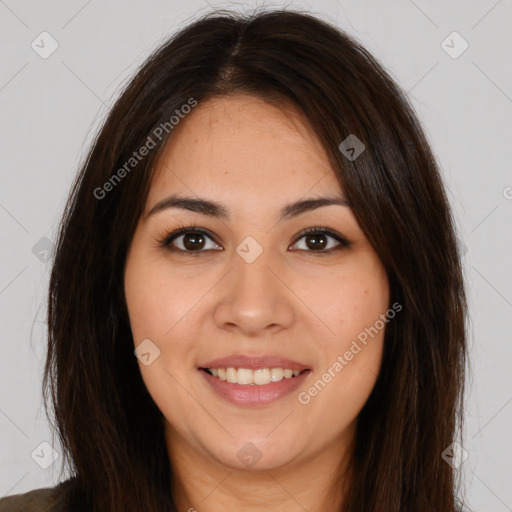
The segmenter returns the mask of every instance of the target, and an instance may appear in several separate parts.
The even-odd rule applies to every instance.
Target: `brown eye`
[[[341,235],[333,232],[325,228],[309,228],[302,232],[299,239],[294,245],[297,246],[301,240],[305,240],[301,245],[297,250],[309,252],[315,252],[321,254],[349,247],[351,243]]]
[[[186,250],[199,250],[203,248],[205,244],[205,238],[203,234],[199,233],[189,233],[181,236],[183,237],[182,243]]]
[[[324,234],[313,234],[305,236],[306,246],[311,249],[316,250],[324,250],[328,243]]]
[[[213,250],[223,250],[219,245],[215,243],[211,235],[201,228],[186,228],[175,231],[165,238],[161,243],[164,246],[169,250],[174,252],[193,253],[201,253]]]

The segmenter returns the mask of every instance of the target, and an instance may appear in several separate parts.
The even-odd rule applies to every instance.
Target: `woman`
[[[73,188],[60,230],[49,293],[49,347],[44,381],[45,399],[54,405],[56,428],[72,478],[56,487],[0,500],[0,511],[12,511],[36,497],[33,510],[113,511],[326,510],[349,512],[452,512],[459,507],[457,471],[442,455],[460,435],[465,359],[465,296],[452,218],[436,163],[417,119],[402,92],[374,58],[351,37],[312,16],[288,11],[274,11],[247,16],[218,11],[188,26],[153,54],[126,88],[108,115]]]

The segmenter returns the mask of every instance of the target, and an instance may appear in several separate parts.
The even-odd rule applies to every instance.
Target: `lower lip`
[[[278,400],[288,395],[298,388],[304,381],[310,372],[310,370],[304,371],[295,377],[283,379],[277,382],[272,382],[265,385],[242,385],[225,381],[211,375],[203,370],[199,370],[203,376],[217,394],[234,404],[251,406],[268,404]]]

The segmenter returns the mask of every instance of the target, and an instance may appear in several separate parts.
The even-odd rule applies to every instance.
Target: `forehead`
[[[280,197],[298,198],[310,192],[341,192],[326,153],[306,119],[291,105],[276,106],[254,96],[240,94],[233,96],[216,97],[200,104],[176,126],[158,164],[149,193],[148,202],[156,201],[171,192],[206,193],[229,199],[234,197],[268,201]]]

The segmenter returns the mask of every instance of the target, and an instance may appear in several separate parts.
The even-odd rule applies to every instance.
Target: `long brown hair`
[[[359,416],[352,469],[354,475],[343,512],[454,512],[458,490],[456,472],[441,454],[460,434],[466,351],[465,327],[466,305],[460,261],[451,213],[435,159],[407,98],[374,57],[351,36],[310,14],[278,10],[244,15],[217,10],[188,25],[151,55],[120,95],[99,132],[75,182],[63,216],[50,281],[48,318],[49,342],[43,385],[44,400],[53,406],[56,432],[64,449],[63,464],[74,478],[70,500],[73,510],[158,512],[175,509],[171,492],[172,472],[164,439],[162,416],[145,388],[137,365],[124,295],[123,273],[127,250],[143,208],[154,169],[172,131],[171,117],[184,105],[238,92],[250,93],[271,102],[292,102],[304,115],[328,153],[332,167],[360,225],[382,261],[390,282],[390,303],[399,302],[404,308],[386,328],[383,363],[375,388]],[[338,147],[351,134],[365,145],[365,151],[356,159],[349,158]],[[131,160],[150,139],[153,145],[143,158]]]

